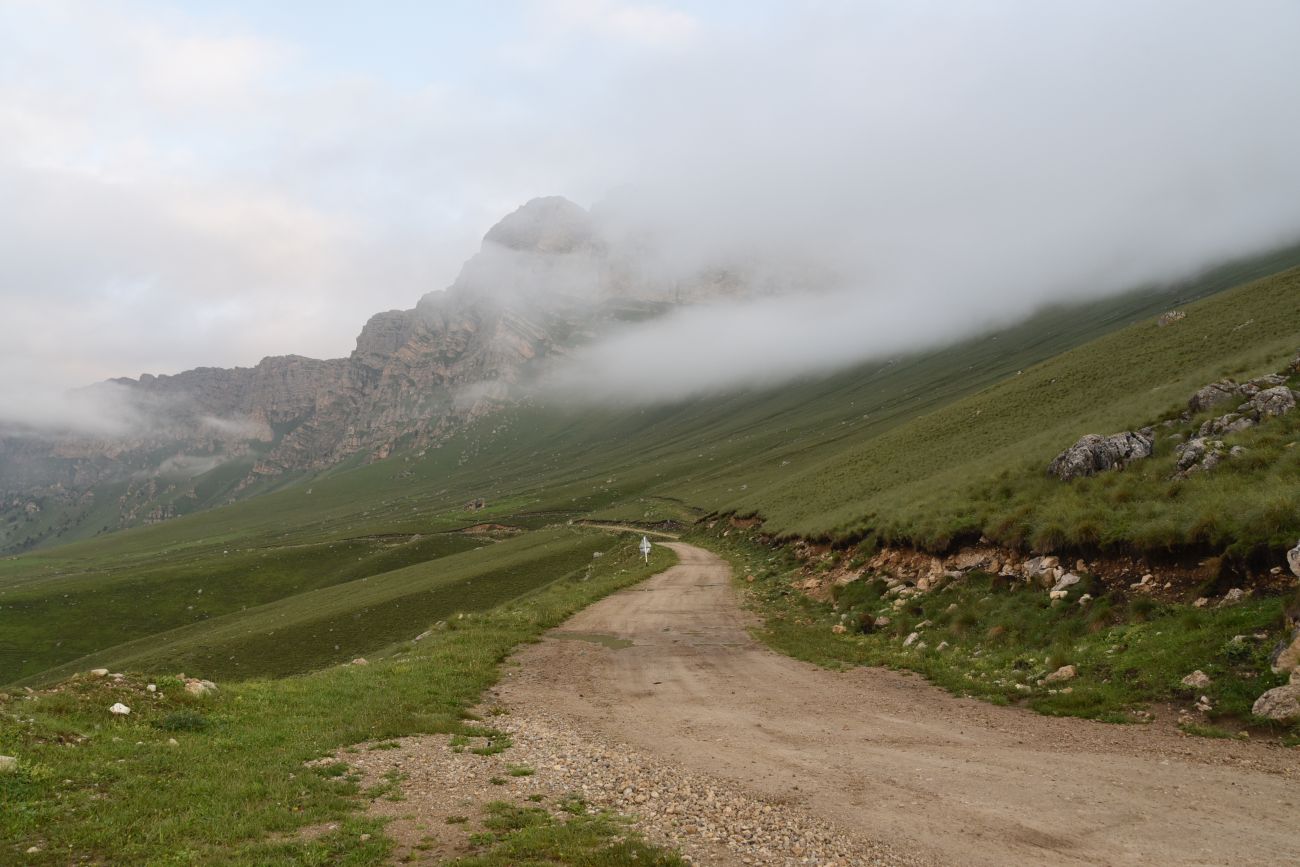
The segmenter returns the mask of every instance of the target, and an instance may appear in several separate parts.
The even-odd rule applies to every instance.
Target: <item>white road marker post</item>
[[[652,545],[647,536],[643,536],[639,548],[645,559],[646,564],[648,565],[649,556],[652,549]]]

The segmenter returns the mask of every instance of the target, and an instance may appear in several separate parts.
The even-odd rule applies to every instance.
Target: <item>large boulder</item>
[[[1223,380],[1205,386],[1200,389],[1189,399],[1188,406],[1192,413],[1199,413],[1220,404],[1238,399],[1240,393],[1238,384],[1231,380]]]
[[[1105,470],[1122,469],[1132,462],[1149,457],[1154,450],[1154,434],[1149,428],[1141,431],[1128,431],[1108,436],[1091,434],[1083,437],[1071,447],[1057,456],[1048,467],[1048,473],[1068,482],[1075,478],[1094,475]]]
[[[1257,699],[1252,708],[1252,714],[1259,717],[1284,722],[1300,721],[1300,684],[1288,684],[1268,690]]]
[[[1296,396],[1288,387],[1281,385],[1259,391],[1250,400],[1251,408],[1261,416],[1278,416],[1288,413],[1296,407]]]
[[[1296,577],[1300,577],[1300,541],[1296,546],[1288,551],[1287,556],[1288,564],[1291,571]]]

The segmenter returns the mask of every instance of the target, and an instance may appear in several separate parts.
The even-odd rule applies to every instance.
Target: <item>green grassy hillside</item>
[[[878,529],[887,537],[943,546],[953,536],[986,534],[1002,541],[1044,546],[1063,542],[1152,546],[1228,541],[1293,544],[1300,527],[1299,494],[1294,453],[1278,454],[1278,461],[1245,467],[1171,486],[1163,482],[1173,469],[1169,456],[1130,476],[1109,474],[1068,484],[1046,478],[1045,469],[1052,457],[1085,433],[1107,433],[1139,427],[1180,411],[1197,387],[1225,376],[1248,377],[1278,370],[1300,349],[1300,271],[1293,271],[1226,292],[1187,308],[1188,318],[1163,329],[1146,321],[1062,354],[991,387],[840,452],[815,467],[722,502],[728,508],[761,514],[780,532],[844,538]],[[1291,437],[1294,424],[1286,419],[1241,438],[1253,446],[1276,433]],[[1281,523],[1272,512],[1289,510],[1294,519]]]
[[[416,635],[433,623],[491,609],[587,569],[593,554],[608,549],[610,540],[602,534],[571,529],[532,532],[503,542],[308,591],[113,646],[41,671],[42,681],[97,667],[138,671],[182,670],[221,680],[288,675],[346,661],[361,654]],[[335,552],[348,546],[342,544],[326,548]]]

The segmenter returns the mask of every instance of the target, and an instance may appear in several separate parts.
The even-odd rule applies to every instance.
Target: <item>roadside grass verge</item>
[[[672,553],[657,546],[648,565],[642,564],[632,537],[598,537],[606,556],[591,558],[591,533],[567,529],[567,539],[551,543],[572,552],[565,571],[554,571],[550,584],[498,608],[452,620],[420,642],[408,642],[367,666],[338,666],[295,677],[223,685],[217,694],[198,698],[185,692],[179,679],[130,674],[121,681],[83,675],[45,692],[10,691],[0,706],[0,753],[18,757],[17,772],[0,775],[0,860],[44,865],[74,862],[176,864],[377,864],[391,849],[379,824],[356,813],[365,802],[357,778],[343,763],[304,764],[352,744],[422,733],[482,734],[467,715],[483,690],[498,678],[500,664],[519,643],[529,641],[602,596],[670,566]],[[337,830],[310,840],[296,834],[301,828],[341,822]],[[131,707],[130,716],[114,717],[107,709],[117,701]]]
[[[630,864],[658,867],[683,867],[686,863],[679,856],[649,844],[630,828],[626,819],[605,811],[591,812],[580,799],[570,798],[563,801],[557,814],[541,807],[519,806],[504,802],[494,802],[485,806],[484,831],[471,836],[471,843],[483,851],[452,862],[453,867],[513,867],[520,865],[577,864],[587,867],[625,867]]]
[[[1286,681],[1268,668],[1269,653],[1283,634],[1283,599],[1249,599],[1231,607],[1206,609],[1109,594],[1088,576],[1054,607],[1043,590],[978,572],[895,607],[883,579],[866,577],[837,588],[832,603],[814,601],[790,585],[798,565],[785,550],[766,548],[738,538],[702,534],[693,539],[730,560],[737,575],[754,575],[754,583],[743,582],[749,602],[765,621],[755,635],[775,650],[829,668],[868,665],[915,671],[954,694],[1028,707],[1040,713],[1121,722],[1144,720],[1141,713],[1154,704],[1170,703],[1190,708],[1202,694],[1210,699],[1213,709],[1186,730],[1197,735],[1230,728],[1286,736],[1300,735],[1300,727],[1288,728],[1250,716],[1251,705],[1261,693]],[[1210,676],[1211,684],[1198,690],[1181,684],[1183,678],[1197,669]],[[1076,666],[1078,676],[1058,683],[1044,682],[1047,676],[1066,664]],[[1100,595],[1084,606],[1079,597],[1091,591]],[[903,644],[914,631],[918,636],[908,647]],[[889,623],[875,626],[880,616]]]

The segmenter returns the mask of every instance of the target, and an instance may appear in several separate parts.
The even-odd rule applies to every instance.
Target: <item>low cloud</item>
[[[101,437],[118,438],[137,434],[148,428],[150,413],[127,387],[107,381],[91,388],[68,391],[40,388],[12,388],[0,419],[0,437],[38,435],[46,437]]]
[[[154,5],[52,2],[0,4],[0,197],[20,205],[0,212],[0,417],[8,424],[76,425],[89,411],[50,392],[114,376],[246,364],[270,354],[344,355],[366,318],[451,283],[486,227],[535,194],[562,193],[592,207],[619,258],[614,262],[490,252],[465,268],[464,283],[524,301],[605,293],[612,278],[665,293],[713,273],[742,281],[757,298],[693,307],[591,344],[555,375],[566,393],[580,396],[647,395],[657,400],[784,379],[962,336],[1027,314],[1039,306],[1185,276],[1213,262],[1300,239],[1300,52],[1300,6],[1288,0],[1153,0],[1076,6],[1036,2],[744,4],[683,8],[669,1],[551,0],[455,16],[418,4],[390,22],[344,6],[314,9],[311,25],[250,6],[243,17]],[[132,422],[107,412],[89,428],[120,431]]]
[[[638,108],[620,120],[621,137],[637,141],[638,181],[595,210],[618,219],[631,237],[650,238],[656,270],[682,276],[706,267],[733,268],[765,288],[757,301],[697,306],[639,327],[618,330],[561,364],[552,381],[572,397],[659,400],[789,379],[861,360],[937,345],[1021,318],[1048,304],[1099,297],[1143,284],[1178,280],[1217,262],[1300,240],[1300,114],[1283,109],[1300,101],[1300,56],[1286,46],[1300,26],[1300,6],[1267,2],[1240,4],[1140,2],[1074,11],[1056,4],[1001,3],[953,9],[932,4],[818,6],[785,30],[718,43],[624,82],[628,104]]]

